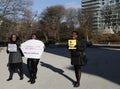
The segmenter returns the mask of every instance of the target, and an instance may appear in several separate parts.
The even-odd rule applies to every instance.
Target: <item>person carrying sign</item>
[[[38,40],[38,38],[36,34],[32,34],[31,38],[32,40],[29,40],[29,41],[34,42],[31,45],[29,45],[29,47],[26,47],[27,50],[30,50],[29,53],[26,52],[24,52],[25,56],[27,56],[27,66],[29,71],[30,79],[27,81],[30,82],[31,84],[34,84],[35,83],[35,80],[37,78],[37,71],[38,69],[37,69],[37,65],[38,65],[40,58],[37,57],[34,57],[37,56],[39,50],[40,51],[39,49],[40,49],[40,46],[42,46],[43,47],[42,49],[44,49],[44,43],[42,41]],[[42,44],[34,47],[33,45],[37,44],[37,42]],[[36,51],[37,50],[37,52],[32,51],[35,50]],[[28,56],[27,54],[29,54]],[[34,55],[36,55],[34,56]],[[42,53],[42,52],[41,52]],[[30,56],[31,55],[31,56]]]
[[[78,37],[79,36],[77,31],[73,31],[72,34],[72,39],[68,40],[68,49],[70,50],[71,54],[71,64],[74,66],[76,79],[78,81],[74,82],[74,87],[79,87],[80,85],[81,71],[81,65],[82,67],[81,63],[82,57],[84,53],[85,49],[85,46],[83,41],[81,41],[83,40]]]
[[[17,69],[19,73],[20,79],[21,81],[23,78],[23,71],[22,64],[23,60],[22,62],[22,56],[20,50],[20,45],[21,43],[17,35],[16,34],[12,34],[10,38],[10,42],[8,44],[7,49],[7,53],[9,53],[9,59],[8,63],[9,71],[10,74],[8,79],[6,80],[8,81],[12,80],[13,75],[16,69]]]

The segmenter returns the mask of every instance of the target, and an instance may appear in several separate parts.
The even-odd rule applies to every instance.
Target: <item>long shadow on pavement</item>
[[[27,66],[28,65],[24,63],[22,64],[23,66],[23,72],[26,77],[29,78],[29,74]]]
[[[119,70],[120,66],[120,51],[118,50],[114,50],[119,48],[116,48],[112,49],[107,47],[108,48],[94,47],[90,47],[92,48],[87,48],[86,51],[86,55],[88,59],[88,64],[86,66],[82,67],[82,71],[86,73],[96,75],[100,77],[102,77],[108,80],[120,85],[120,76],[119,78],[120,72]],[[46,50],[46,52],[61,56],[67,57],[70,58],[70,54],[68,50],[66,49],[68,48],[62,47],[56,47],[54,48],[46,48],[45,52]],[[67,69],[74,70],[73,67],[72,68],[71,66]],[[51,67],[52,66],[47,66],[48,68],[50,67],[50,69],[52,69]]]
[[[23,63],[22,64],[23,69],[23,73],[28,79],[29,77],[29,73],[27,68],[27,64]],[[19,75],[19,71],[17,70],[16,69],[14,73],[16,73]],[[10,71],[9,68],[9,64],[7,64],[8,70],[9,71]],[[13,73],[13,78],[14,76],[14,75]]]
[[[41,66],[45,67],[53,71],[54,72],[55,72],[61,75],[66,78],[73,83],[75,81],[73,79],[66,75],[65,75],[63,70],[55,67],[51,65],[44,62],[40,62],[41,64]]]
[[[46,52],[58,55],[70,58],[69,49],[68,51],[67,46],[61,46],[63,47],[56,46],[54,47],[48,47],[45,49],[45,53]]]

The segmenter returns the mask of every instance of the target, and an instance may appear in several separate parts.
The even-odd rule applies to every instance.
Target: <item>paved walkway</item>
[[[68,51],[64,48],[53,48],[52,50],[48,49],[44,53],[42,57],[38,66],[38,76],[35,84],[33,84],[33,85],[27,82],[28,80],[28,73],[26,64],[26,60],[27,59],[23,58],[24,64],[23,63],[24,71],[25,75],[23,80],[19,80],[19,77],[17,73],[14,74],[13,79],[12,81],[6,81],[7,77],[8,79],[9,74],[7,66],[8,58],[8,54],[6,54],[6,48],[2,48],[4,49],[0,50],[0,89],[74,89],[72,83],[75,79],[74,72],[72,66],[70,65],[70,61]],[[120,77],[118,77],[118,80],[117,82],[111,81],[107,79],[100,76],[99,76],[92,74],[84,72],[82,72],[81,85],[79,88],[75,88],[78,89],[120,89],[120,83],[119,85]],[[91,66],[91,62],[89,62],[87,66]],[[94,67],[97,68],[97,65],[93,63]],[[56,50],[56,54],[54,53]],[[63,56],[60,55],[62,54]],[[59,56],[58,54],[59,52]]]

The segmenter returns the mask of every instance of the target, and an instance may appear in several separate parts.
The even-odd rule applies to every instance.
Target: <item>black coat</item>
[[[83,57],[85,49],[85,45],[83,41],[78,39],[75,41],[77,41],[76,45],[76,49],[70,50],[71,52],[71,64],[74,65],[81,65],[81,60]]]
[[[7,49],[7,53],[9,53],[9,59],[8,63],[21,63],[22,61],[22,57],[21,52],[19,47],[20,47],[21,42],[19,41],[15,42],[8,42],[11,44],[16,44],[17,46],[17,52],[9,52]]]

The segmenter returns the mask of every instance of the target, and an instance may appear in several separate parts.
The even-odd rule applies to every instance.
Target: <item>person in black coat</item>
[[[10,74],[8,79],[6,80],[8,81],[12,80],[13,75],[16,69],[17,69],[19,73],[20,79],[21,81],[23,78],[23,71],[22,64],[23,60],[22,62],[22,57],[20,49],[20,46],[21,42],[16,34],[12,34],[10,40],[11,41],[7,44],[10,45],[8,44],[12,45],[16,45],[16,51],[13,52],[13,51],[8,50],[8,46],[7,49],[7,53],[9,53],[9,58],[8,65]]]
[[[78,81],[74,82],[74,87],[79,87],[80,85],[81,71],[81,65],[82,67],[81,62],[81,58],[83,57],[80,57],[84,55],[85,48],[84,41],[83,43],[82,39],[80,39],[77,31],[73,31],[72,34],[72,39],[76,40],[76,43],[75,48],[77,49],[70,49],[71,55],[71,64],[74,66],[76,79]]]

